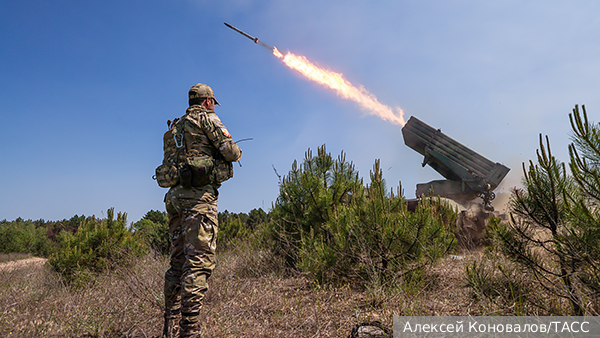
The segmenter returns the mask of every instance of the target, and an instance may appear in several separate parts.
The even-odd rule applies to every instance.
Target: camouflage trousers
[[[188,336],[193,337],[199,328],[200,310],[208,288],[208,280],[216,264],[216,245],[218,230],[217,207],[217,190],[211,187],[199,188],[184,188],[179,186],[171,189],[165,197],[166,208],[169,216],[169,231],[171,242],[171,251],[170,268],[166,271],[164,288],[165,300],[165,331],[168,325],[175,326],[180,321],[182,337]]]

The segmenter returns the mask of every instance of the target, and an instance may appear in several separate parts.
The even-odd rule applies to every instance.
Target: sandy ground
[[[33,258],[28,258],[19,260],[0,263],[0,270],[5,271],[9,271],[17,269],[19,269],[27,267],[43,265],[47,260],[48,259],[36,257],[31,257]]]

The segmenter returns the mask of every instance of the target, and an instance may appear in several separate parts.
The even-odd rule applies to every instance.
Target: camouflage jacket
[[[169,131],[166,132],[164,138],[164,158],[163,163],[185,163],[186,159],[193,158],[212,158],[215,162],[215,173],[232,170],[231,162],[237,161],[241,158],[242,154],[241,150],[232,139],[230,134],[214,111],[209,111],[199,105],[195,105],[188,108],[185,115],[181,117],[178,121],[172,123]],[[223,179],[214,184],[216,189],[220,186],[220,182],[229,178],[232,174],[228,176],[227,173],[221,175]],[[182,145],[181,151],[173,151]]]
[[[215,158],[221,157],[228,162],[234,162],[239,160],[242,155],[241,149],[237,145],[232,139],[230,134],[214,111],[209,111],[199,105],[195,105],[188,108],[185,115],[181,118],[184,123],[184,128],[183,133],[186,145],[187,157],[192,157],[205,155]]]

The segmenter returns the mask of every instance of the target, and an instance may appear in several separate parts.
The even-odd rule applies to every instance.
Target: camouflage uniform
[[[208,287],[208,280],[216,264],[215,252],[218,229],[217,206],[219,181],[196,187],[185,187],[179,184],[170,188],[164,199],[169,218],[169,231],[171,242],[171,255],[170,266],[165,275],[165,322],[164,335],[176,337],[181,327],[181,337],[197,337],[199,326],[199,312]],[[182,129],[185,146],[185,153],[180,154],[182,161],[187,157],[208,156],[221,159],[229,163],[241,159],[241,151],[215,113],[197,105],[191,105],[177,124]]]

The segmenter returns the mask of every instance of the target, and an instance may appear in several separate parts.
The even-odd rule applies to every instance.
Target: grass
[[[510,304],[493,297],[483,297],[480,291],[485,289],[486,278],[477,279],[477,287],[469,287],[465,272],[466,266],[477,266],[479,275],[488,271],[484,267],[486,260],[483,251],[468,252],[461,256],[449,256],[427,271],[425,277],[413,284],[389,285],[382,287],[358,288],[351,285],[329,286],[316,285],[303,275],[286,275],[281,268],[282,264],[267,252],[258,251],[239,244],[219,253],[219,265],[210,280],[210,288],[203,308],[204,320],[203,336],[218,337],[347,337],[356,323],[378,320],[391,328],[394,315],[410,316],[415,315],[447,316],[456,315],[516,315],[523,312],[521,298]],[[139,260],[133,267],[119,270],[99,276],[94,282],[77,289],[65,285],[59,276],[43,264],[31,265],[16,269],[0,269],[0,337],[159,337],[162,329],[163,276],[169,262],[161,256],[148,255]]]
[[[109,274],[101,276],[92,284],[80,289],[74,289],[64,284],[60,277],[43,264],[36,264],[17,269],[0,269],[0,280],[8,282],[0,284],[0,336],[5,337],[114,337],[129,336],[142,337],[159,325],[160,307],[156,304],[140,298],[140,294],[130,292],[131,281],[116,274]],[[144,276],[140,274],[129,276],[136,279],[135,285],[153,284],[154,288],[161,287],[160,279],[153,269],[161,268],[161,262],[148,256],[137,265],[144,268],[149,275]]]

